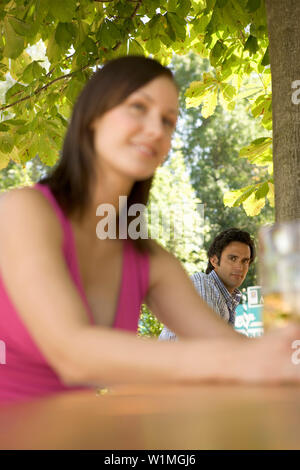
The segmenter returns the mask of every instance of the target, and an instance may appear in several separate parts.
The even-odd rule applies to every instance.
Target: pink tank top
[[[7,292],[0,273],[0,403],[9,402],[23,401],[64,391],[80,389],[87,387],[69,387],[63,384],[54,369],[50,366],[28,331]],[[122,280],[113,328],[136,332],[142,302],[147,292],[149,280],[149,255],[138,252],[130,240],[124,240]],[[71,225],[48,187],[37,183],[34,188],[42,192],[52,206],[61,224],[64,234],[62,248],[63,255],[74,283],[79,292],[86,307],[87,314],[91,323],[94,324],[93,316],[88,304],[82,284],[77,261],[75,245]],[[44,301],[51,301],[49,298]]]

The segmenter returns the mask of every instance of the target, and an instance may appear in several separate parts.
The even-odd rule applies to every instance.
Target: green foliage
[[[35,183],[43,176],[46,174],[47,170],[43,164],[36,158],[25,165],[18,164],[13,162],[9,162],[5,169],[0,172],[0,193],[12,189],[26,186],[30,186]]]
[[[203,76],[211,71],[207,60],[202,60],[195,53],[184,57],[174,57],[172,64],[176,79],[180,86],[181,113],[177,130],[177,145],[183,155],[197,198],[204,204],[205,223],[207,228],[204,237],[204,247],[206,251],[213,239],[220,231],[235,226],[250,232],[255,238],[260,225],[272,222],[274,218],[274,187],[271,175],[268,170],[271,163],[269,153],[272,141],[270,137],[261,137],[265,132],[258,121],[253,116],[247,100],[243,99],[236,103],[235,109],[231,111],[218,105],[213,115],[206,119],[199,113],[199,108],[191,107],[185,107],[185,92],[187,84],[193,82],[198,75]],[[261,161],[249,166],[249,157],[255,159],[255,151],[251,152],[253,148],[247,144],[251,140],[260,145]],[[257,283],[255,265],[252,265],[246,280],[246,285],[253,285]],[[261,82],[260,78],[258,83],[253,80],[244,86],[247,91],[247,95],[255,90],[257,95]],[[249,218],[243,209],[250,213],[252,205],[256,208],[263,203],[264,209],[254,218]],[[235,205],[236,200],[244,193],[243,185],[249,193]],[[224,207],[223,200],[225,194],[230,204]],[[248,195],[250,203],[248,208],[246,201]],[[250,197],[254,191],[254,196]]]
[[[255,73],[263,74],[268,67],[268,44],[265,19],[264,2],[256,0],[146,0],[105,2],[66,0],[40,0],[36,2],[29,0],[11,0],[2,2],[2,9],[0,17],[0,27],[2,34],[0,44],[0,79],[8,80],[10,87],[3,99],[0,108],[2,121],[12,117],[23,120],[25,124],[16,126],[12,122],[10,129],[2,132],[12,132],[12,159],[21,154],[20,161],[29,160],[37,152],[48,165],[54,164],[58,157],[61,143],[70,109],[82,87],[94,69],[113,57],[123,54],[151,54],[166,64],[171,61],[173,53],[182,54],[192,51],[209,58],[215,71],[190,87],[187,93],[190,106],[202,105],[202,115],[207,118],[215,111],[218,97],[226,103],[229,109],[235,108],[234,98],[238,95],[239,87],[234,84],[236,78]],[[44,121],[55,121],[59,124],[43,131],[39,124],[39,135],[36,139],[36,113],[43,117]],[[44,61],[35,60],[31,47],[37,44],[45,47]],[[8,139],[2,139],[3,146],[0,150],[1,168],[9,162],[6,151]],[[29,147],[34,142],[34,153]],[[265,125],[271,121],[267,115]],[[11,82],[8,71],[15,82]],[[26,133],[27,139],[20,137]]]
[[[158,337],[161,332],[163,328],[163,324],[159,322],[155,316],[147,309],[146,305],[142,305],[142,309],[139,321],[138,330],[138,334],[142,336],[151,337]]]
[[[209,59],[211,67],[204,70],[198,68],[192,80],[188,79],[185,83],[187,106],[191,108],[188,118],[198,133],[201,119],[202,135],[192,134],[188,143],[189,124],[183,135],[181,148],[198,198],[205,203],[205,211],[213,212],[213,208],[228,190],[241,191],[225,198],[233,208],[217,206],[214,215],[210,214],[212,233],[222,226],[221,219],[230,225],[233,217],[227,212],[241,209],[236,204],[242,204],[249,214],[259,213],[267,199],[273,202],[273,187],[271,171],[271,144],[267,147],[256,139],[263,137],[267,144],[272,123],[271,81],[264,0],[118,0],[106,2],[90,0],[37,0],[2,0],[0,12],[0,167],[6,176],[13,162],[21,167],[38,155],[45,165],[54,165],[58,158],[71,109],[81,89],[94,70],[112,58],[129,53],[151,55],[165,64],[170,64],[174,53],[183,57],[190,51],[199,57]],[[245,137],[245,121],[237,124],[240,109],[239,104],[246,99],[254,115],[265,130],[263,136],[250,132]],[[234,156],[242,146],[249,150],[241,150],[239,162],[230,160],[231,151]],[[219,103],[232,113],[232,121],[221,113]],[[250,186],[246,158],[253,163]],[[212,187],[218,188],[218,195],[212,191]],[[199,188],[208,189],[204,195]],[[234,140],[238,132],[242,138]],[[237,168],[243,168],[242,174],[237,172]],[[185,253],[183,259],[190,259]],[[228,127],[225,133],[225,122]]]
[[[157,170],[151,190],[148,207],[148,223],[150,236],[155,239],[182,262],[189,274],[203,270],[206,265],[206,256],[203,247],[203,241],[208,229],[203,217],[202,208],[193,188],[184,162],[183,155],[179,152],[174,152],[162,167]],[[156,336],[160,333],[162,326],[152,313],[143,305],[139,329],[140,334],[152,336]]]
[[[162,245],[174,254],[184,264],[187,271],[191,274],[204,268],[203,262],[206,258],[203,249],[203,241],[207,228],[205,224],[203,212],[203,206],[197,197],[191,184],[189,175],[182,154],[178,151],[173,153],[165,165],[159,168],[156,173],[150,195],[148,208],[150,215],[154,214],[153,220],[149,219],[149,227],[151,235]],[[159,209],[156,212],[151,209],[153,208]]]

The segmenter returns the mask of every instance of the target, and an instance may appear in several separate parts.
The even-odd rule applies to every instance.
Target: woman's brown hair
[[[93,132],[90,126],[94,120],[121,103],[132,93],[152,80],[160,76],[165,76],[174,82],[172,72],[155,60],[141,56],[126,56],[109,61],[93,75],[83,89],[74,107],[70,123],[65,137],[61,159],[51,175],[43,179],[39,183],[48,185],[66,215],[78,212],[81,216],[90,202],[92,187],[95,182],[95,154],[93,146]],[[147,204],[151,185],[153,177],[146,180],[136,181],[128,198],[128,207],[134,203]],[[148,243],[143,243],[147,240],[137,239],[136,244],[141,251],[147,249]]]

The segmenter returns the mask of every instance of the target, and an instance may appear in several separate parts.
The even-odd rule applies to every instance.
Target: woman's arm
[[[196,292],[193,301],[194,308],[189,307],[188,332],[183,320],[178,324],[178,319],[172,322],[172,310],[168,308],[167,314],[160,316],[183,337],[189,336],[194,321],[199,334],[210,336],[210,339],[183,339],[176,343],[165,343],[138,338],[133,334],[89,324],[87,313],[80,297],[71,279],[61,251],[62,237],[61,228],[49,203],[40,193],[29,188],[10,192],[0,200],[0,262],[1,274],[9,294],[30,333],[49,363],[66,384],[102,384],[106,385],[120,383],[183,383],[217,380],[286,380],[300,381],[300,369],[290,367],[288,347],[291,335],[283,341],[255,342],[237,340],[238,336],[217,320],[215,314],[205,308],[200,311],[203,319],[199,324],[199,300]],[[168,302],[169,292],[164,289],[152,286],[151,293],[161,312]],[[182,312],[188,301],[181,297],[190,293],[190,288],[185,286],[180,296],[174,296],[180,303],[175,313]],[[184,275],[176,275],[177,282],[184,283]],[[158,292],[165,297],[165,301],[158,300]],[[172,293],[180,287],[171,285]]]
[[[98,383],[144,381],[147,374],[147,380],[170,379],[175,377],[175,361],[173,354],[165,354],[165,344],[157,350],[155,341],[146,343],[138,339],[135,335],[98,326],[91,326],[82,300],[71,278],[62,253],[63,232],[52,208],[42,194],[29,188],[8,192],[0,201],[0,263],[1,275],[9,295],[31,335],[50,364],[66,383]],[[164,358],[161,362],[161,354]]]
[[[99,326],[91,326],[82,300],[71,278],[62,253],[63,232],[52,208],[42,194],[29,188],[8,192],[0,202],[0,265],[2,278],[9,294],[27,328],[43,354],[63,381],[70,384],[85,383],[111,383],[155,381],[175,382],[181,379],[180,363],[185,356],[186,348],[180,345],[170,349],[168,344],[157,344],[156,340],[141,340],[133,334]],[[205,376],[205,367],[197,374]]]
[[[153,255],[151,256],[150,287],[147,297],[146,302],[149,307],[158,319],[180,338],[214,338],[219,337],[245,339],[245,336],[242,336],[225,323],[201,297],[197,291],[193,283],[178,260],[164,249],[153,242]]]

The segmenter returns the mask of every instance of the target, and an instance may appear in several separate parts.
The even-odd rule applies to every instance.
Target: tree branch
[[[45,90],[50,86],[58,81],[65,79],[70,78],[75,74],[78,72],[81,72],[88,68],[92,66],[90,64],[83,67],[79,70],[75,72],[72,72],[56,78],[45,85],[39,88],[30,95],[28,95],[10,104],[0,107],[0,112],[10,108],[20,103],[30,99]],[[137,12],[140,7],[142,3],[142,0],[133,0],[137,3],[132,14],[131,14],[129,18],[132,19],[136,16]],[[118,49],[122,43],[121,41],[115,45],[113,49],[114,51]],[[95,57],[95,63],[99,60],[98,56],[96,59]],[[93,0],[96,1],[103,1],[101,0]],[[114,0],[109,0],[112,1]]]
[[[134,11],[130,17],[132,19],[136,14],[142,3],[142,0],[137,0],[137,4]]]
[[[0,111],[3,111],[15,105],[30,99],[41,92],[45,90],[50,86],[56,82],[67,78],[71,78],[72,76],[80,71],[82,71],[81,72],[90,67],[91,67],[91,65],[87,65],[78,70],[79,71],[69,73],[62,76],[58,77],[35,91],[30,95],[28,95],[8,105],[6,105],[0,108]],[[96,58],[95,61],[96,62],[99,58]]]
[[[130,19],[132,19],[136,16],[137,12],[141,5],[142,4],[142,0],[138,0],[134,10],[130,17]],[[114,51],[118,49],[122,43],[121,42],[120,40],[119,43],[116,44],[113,48]]]

